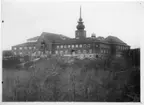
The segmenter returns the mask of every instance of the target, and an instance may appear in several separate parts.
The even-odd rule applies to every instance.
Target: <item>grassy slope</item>
[[[3,70],[3,101],[133,101],[135,100],[131,98],[135,97],[129,98],[124,94],[128,94],[125,88],[129,83],[130,79],[131,69],[127,67],[126,67],[125,63],[121,63],[123,61],[117,62],[115,61],[113,64],[106,68],[104,67],[105,63],[103,60],[96,61],[94,60],[77,60],[72,64],[68,64],[63,62],[65,61],[59,58],[52,58],[48,60],[44,59],[40,59],[39,61],[35,62],[35,68],[31,68],[27,70],[17,71],[19,70]],[[128,70],[125,72],[116,73],[114,72],[118,70],[122,68]],[[138,101],[140,101],[138,99],[134,101]],[[119,63],[122,65],[117,64]]]

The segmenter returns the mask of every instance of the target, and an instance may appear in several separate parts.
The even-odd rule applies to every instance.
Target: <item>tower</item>
[[[78,21],[78,25],[76,26],[77,30],[75,32],[75,38],[77,39],[81,39],[86,38],[86,31],[84,30],[85,26],[84,27],[83,21],[81,15],[81,6],[80,8],[80,17]]]

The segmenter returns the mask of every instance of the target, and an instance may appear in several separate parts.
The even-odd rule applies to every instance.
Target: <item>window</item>
[[[19,47],[20,50],[22,50],[22,47]]]
[[[105,50],[103,50],[103,53],[105,53]]]
[[[83,53],[86,54],[86,50],[83,50]]]
[[[78,45],[74,46],[77,48],[78,48]]]
[[[49,54],[51,54],[51,51],[49,51]]]
[[[60,51],[60,54],[63,54],[63,51]]]
[[[90,44],[88,44],[87,47],[90,48]]]
[[[64,49],[65,48],[68,46],[64,45]]]
[[[56,47],[59,48],[59,46]]]
[[[31,47],[28,48],[31,49]]]
[[[34,48],[35,49],[36,49],[35,45]]]
[[[79,47],[82,48],[82,44],[80,44]]]
[[[48,54],[50,52],[47,51],[44,53]]]
[[[63,48],[63,45],[61,45],[61,48]]]
[[[28,47],[24,47],[25,51],[27,48]]]
[[[68,52],[68,50],[65,50],[65,54],[69,53]]]
[[[78,54],[82,53],[80,52],[82,51],[78,50]]]
[[[18,48],[14,47],[14,51],[15,50]]]
[[[22,52],[19,52],[20,55],[22,55]]]
[[[72,45],[72,48],[74,48],[74,45]]]
[[[98,47],[97,43],[95,46]]]
[[[92,53],[92,49],[89,49],[89,53]]]
[[[103,50],[101,48],[101,53],[103,53]]]
[[[55,54],[58,54],[58,51],[56,49]]]
[[[85,47],[86,47],[86,44],[82,45]]]
[[[70,48],[70,45],[68,45],[68,48]]]

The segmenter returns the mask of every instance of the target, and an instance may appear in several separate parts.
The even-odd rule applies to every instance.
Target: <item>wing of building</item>
[[[70,38],[65,35],[58,34],[52,33],[44,32],[39,36],[37,36],[33,38],[28,39],[26,43],[21,44],[14,46],[12,46],[12,51],[17,55],[27,55],[38,54],[42,52],[46,54],[54,54],[68,56],[75,55],[79,56],[98,57],[106,57],[110,55],[113,55],[120,56],[120,55],[123,50],[127,50],[131,47],[118,38],[114,36],[109,36],[105,38],[101,36],[97,37],[96,36],[95,34],[92,34],[91,37],[87,37],[86,34],[85,26],[83,22],[83,20],[81,16],[81,7],[80,10],[80,17],[78,21],[78,25],[76,26],[75,37],[76,38]]]

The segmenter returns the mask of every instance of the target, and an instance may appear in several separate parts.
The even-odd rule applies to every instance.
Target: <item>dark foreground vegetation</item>
[[[81,60],[76,59],[73,63],[68,63],[60,57],[52,57],[48,59],[41,59],[35,62],[31,62],[29,68],[25,67],[16,69],[14,65],[12,68],[3,68],[3,101],[76,101],[87,102],[91,101],[100,102],[140,102],[140,65],[135,65],[132,61],[131,57],[125,56],[127,57],[115,58],[110,57],[109,59],[101,60],[102,59],[92,60],[87,59]]]

